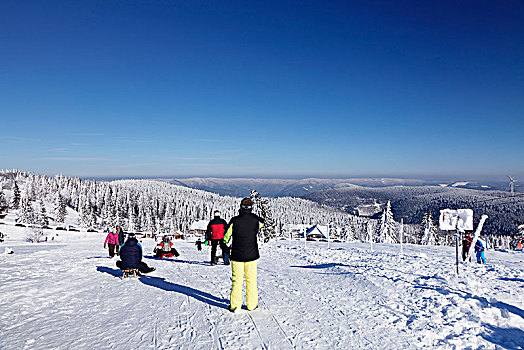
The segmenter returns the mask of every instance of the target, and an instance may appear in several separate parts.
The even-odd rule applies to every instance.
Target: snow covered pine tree
[[[383,211],[379,222],[376,236],[379,243],[399,243],[397,236],[398,232],[397,225],[394,219],[391,207],[391,201],[388,201]]]
[[[13,192],[11,204],[11,208],[14,209],[18,209],[20,204],[21,197],[20,192],[20,190],[15,180],[13,188]]]
[[[273,220],[271,209],[267,198],[263,198],[256,190],[252,190],[250,197],[254,202],[257,213],[260,217],[264,219],[264,225],[259,232],[259,239],[265,243],[272,239],[276,238],[276,226],[274,218]]]
[[[46,209],[44,203],[42,199],[41,198],[39,202],[40,210],[37,219],[37,223],[43,228],[47,228],[49,225],[49,221],[47,215]]]
[[[428,211],[424,213],[421,224],[421,232],[419,238],[419,244],[424,245],[438,245],[438,228],[434,222],[431,212]]]

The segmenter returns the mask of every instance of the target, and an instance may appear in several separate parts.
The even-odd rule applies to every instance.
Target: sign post
[[[307,231],[305,227],[304,230],[304,234],[303,232],[304,236],[304,248],[306,248],[307,238]]]
[[[445,209],[440,211],[439,226],[441,230],[450,231],[456,230],[455,242],[456,250],[456,270],[457,276],[459,273],[459,237],[461,233],[466,230],[473,230],[473,209],[458,209],[454,210],[450,209]]]
[[[456,255],[456,270],[457,276],[459,273],[459,243],[460,231],[461,230],[457,229],[455,237]]]
[[[369,241],[370,247],[370,251],[373,251],[373,239],[372,230],[368,222],[367,227],[367,229]]]
[[[327,229],[327,249],[330,249],[330,224],[328,224]]]

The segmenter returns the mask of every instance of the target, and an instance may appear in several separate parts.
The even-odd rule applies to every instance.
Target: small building
[[[200,220],[192,223],[189,228],[189,233],[196,236],[201,236],[205,235],[209,221],[205,220]]]
[[[177,231],[172,234],[173,239],[183,239],[181,240],[185,239],[185,237],[184,233],[180,231]]]
[[[307,240],[327,240],[328,238],[328,226],[315,225],[306,230],[306,234]]]

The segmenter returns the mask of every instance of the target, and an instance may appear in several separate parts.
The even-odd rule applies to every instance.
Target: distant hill
[[[321,190],[303,197],[321,204],[339,208],[351,213],[363,216],[376,217],[387,201],[391,200],[394,217],[398,221],[403,217],[406,223],[416,224],[420,222],[425,211],[431,211],[435,220],[437,220],[441,209],[450,208],[470,208],[474,210],[476,224],[482,214],[487,214],[489,218],[485,225],[484,232],[496,234],[516,234],[518,225],[524,223],[524,196],[511,197],[510,193],[501,191],[483,190],[485,191],[449,186],[397,186],[376,188],[359,186],[352,184],[338,184],[333,187]]]
[[[248,196],[252,189],[255,189],[264,196],[269,197],[299,197],[343,183],[351,183],[356,185],[372,187],[397,186],[401,185],[406,186],[421,186],[431,184],[436,184],[439,182],[413,179],[381,178],[365,178],[331,179],[312,178],[300,179],[272,179],[250,178],[206,178],[194,177],[196,178],[176,179],[156,179],[154,180],[161,181],[216,193],[223,195],[228,195],[238,197]]]
[[[419,224],[425,211],[430,210],[437,221],[440,210],[446,208],[472,208],[475,212],[475,223],[483,213],[491,216],[485,226],[485,232],[501,234],[516,234],[518,225],[524,223],[524,200],[516,201],[511,199],[505,182],[449,181],[429,181],[417,179],[376,178],[323,179],[315,178],[299,179],[211,178],[195,178],[182,179],[156,179],[156,180],[235,197],[243,197],[248,195],[253,188],[266,197],[300,197],[357,215],[377,219],[386,201],[391,200],[395,219],[404,218],[406,223]],[[522,189],[517,187],[517,191]]]

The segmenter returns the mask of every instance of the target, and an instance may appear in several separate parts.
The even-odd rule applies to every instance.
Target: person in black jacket
[[[138,269],[142,273],[147,273],[151,272],[155,270],[155,268],[149,267],[146,263],[142,262],[142,246],[138,242],[134,234],[129,234],[127,240],[120,249],[120,256],[121,260],[116,262],[116,266],[123,270],[132,269]]]
[[[232,248],[230,257],[232,268],[232,285],[229,310],[234,311],[242,307],[242,291],[245,273],[246,289],[246,301],[248,310],[255,310],[258,306],[257,273],[257,261],[260,257],[258,247],[257,237],[260,227],[262,227],[264,220],[250,211],[252,211],[253,201],[249,198],[244,198],[241,202],[241,207],[239,211],[239,215],[232,218],[229,225],[223,240],[227,245],[232,237]]]
[[[121,246],[124,244],[125,240],[125,233],[121,227],[122,226],[116,226],[116,232],[118,236],[118,245]],[[116,253],[117,251],[117,256],[119,252],[118,248],[117,247]]]
[[[211,260],[210,264],[215,266],[216,262],[216,255],[217,245],[220,245],[221,250],[225,265],[229,265],[229,249],[223,240],[225,232],[227,228],[227,223],[224,219],[220,218],[220,211],[216,210],[214,212],[214,217],[208,224],[206,234],[206,240],[211,242]]]

